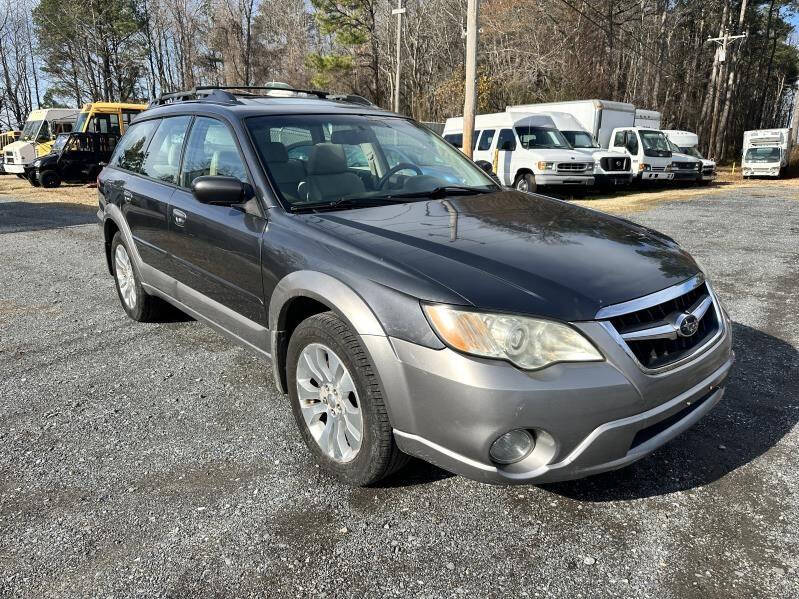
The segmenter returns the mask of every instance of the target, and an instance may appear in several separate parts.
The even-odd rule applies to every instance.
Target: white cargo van
[[[542,186],[589,186],[594,184],[594,162],[592,158],[572,149],[551,118],[543,115],[522,115],[505,112],[477,116],[475,120],[475,135],[476,143],[473,153],[473,161],[488,161],[502,184],[512,186],[521,191],[533,191]],[[462,117],[447,119],[443,133],[444,138],[455,146],[462,139],[463,125]]]
[[[790,158],[791,146],[791,130],[786,128],[781,129],[753,130],[744,132],[742,163],[742,173],[745,178],[754,176],[761,177],[778,177],[783,174]]]
[[[708,183],[716,177],[716,163],[712,160],[703,157],[698,147],[698,134],[689,131],[677,130],[663,130],[664,136],[677,147],[679,152],[690,157],[700,160],[702,164],[701,182]]]
[[[596,184],[602,186],[616,186],[629,185],[633,177],[630,158],[625,154],[603,150],[592,134],[582,126],[580,122],[571,113],[554,111],[540,111],[536,106],[528,113],[515,112],[516,109],[508,110],[512,114],[541,114],[550,117],[574,150],[591,157],[594,162],[594,175]]]
[[[531,112],[564,112],[573,115],[584,129],[588,130],[598,142],[602,148],[609,148],[612,130],[620,127],[635,126],[636,110],[634,105],[627,103],[593,99],[572,101],[508,106],[505,111],[518,113]]]
[[[610,149],[628,154],[631,158],[632,168],[635,178],[646,181],[661,180],[672,180],[674,175],[671,171],[672,153],[665,136],[660,130],[631,126],[614,129],[611,134]]]

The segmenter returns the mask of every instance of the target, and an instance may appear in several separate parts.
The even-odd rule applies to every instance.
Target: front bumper
[[[535,178],[537,186],[590,186],[594,184],[594,175],[575,174],[573,175],[565,174],[555,174],[535,173]]]
[[[633,176],[632,172],[620,172],[618,173],[595,173],[594,177],[597,185],[606,186],[627,186],[632,182]]]
[[[23,174],[25,165],[21,164],[10,164],[6,163],[4,166],[6,172],[16,174]]]
[[[674,174],[672,172],[658,171],[660,172],[646,171],[639,171],[635,178],[640,181],[671,180],[674,178]]]
[[[573,479],[621,467],[642,458],[694,424],[720,401],[733,358],[728,323],[714,345],[692,361],[664,373],[651,375],[643,372],[598,322],[576,325],[598,345],[607,360],[603,362],[554,365],[537,372],[524,372],[504,362],[473,358],[448,349],[434,350],[396,339],[363,337],[381,375],[397,444],[405,452],[472,479],[495,484],[542,483]],[[517,427],[533,431],[537,444],[533,452],[519,463],[505,466],[491,462],[488,451],[495,438]]]
[[[698,181],[702,179],[702,175],[701,172],[694,170],[689,171],[672,171],[674,181]]]

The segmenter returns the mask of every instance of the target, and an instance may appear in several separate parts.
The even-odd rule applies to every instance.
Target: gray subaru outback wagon
[[[378,109],[361,98],[310,91],[258,88],[202,88],[162,97],[130,126],[98,180],[100,221],[109,271],[114,276],[122,307],[134,321],[152,321],[167,302],[271,361],[277,388],[288,395],[299,430],[313,458],[328,472],[353,485],[374,484],[417,456],[450,471],[489,483],[536,483],[571,479],[618,468],[642,458],[694,424],[720,402],[732,361],[730,320],[700,266],[671,238],[630,222],[547,197],[505,189],[442,138],[410,119]]]

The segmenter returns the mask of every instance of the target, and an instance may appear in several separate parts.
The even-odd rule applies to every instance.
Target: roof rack
[[[195,101],[204,101],[228,104],[241,104],[237,97],[258,98],[275,97],[265,93],[257,93],[271,91],[296,93],[334,101],[346,102],[369,106],[375,105],[361,96],[350,94],[336,94],[325,91],[296,88],[280,85],[268,85],[266,86],[197,86],[190,90],[167,93],[163,93],[151,103],[151,106],[159,106],[178,102]]]

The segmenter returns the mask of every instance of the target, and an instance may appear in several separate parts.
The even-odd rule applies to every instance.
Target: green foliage
[[[329,88],[335,83],[339,82],[344,78],[350,75],[354,68],[352,59],[347,56],[338,55],[334,54],[324,55],[317,53],[312,53],[307,56],[306,61],[306,67],[312,72],[311,83],[315,88],[325,89]]]
[[[41,108],[68,108],[68,105],[58,100],[58,97],[61,95],[55,87],[49,87],[42,98]]]
[[[372,0],[348,0],[340,3],[334,0],[310,0],[315,12],[315,17],[322,33],[333,36],[337,42],[345,46],[354,46],[368,43],[370,32],[374,24]]]

